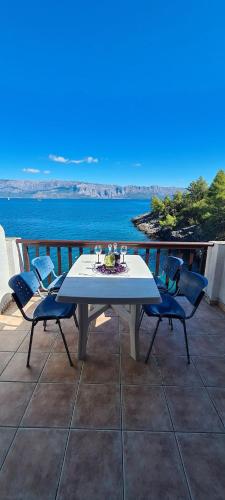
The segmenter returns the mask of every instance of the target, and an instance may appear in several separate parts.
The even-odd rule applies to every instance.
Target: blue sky
[[[185,186],[194,178],[203,175],[210,182],[219,168],[225,168],[225,5],[224,1],[190,0],[186,2],[178,0],[123,0],[110,2],[106,0],[65,0],[61,2],[50,0],[34,2],[9,0],[1,4],[0,52],[1,67],[0,92],[0,178],[39,179],[66,179],[126,184],[151,184]]]

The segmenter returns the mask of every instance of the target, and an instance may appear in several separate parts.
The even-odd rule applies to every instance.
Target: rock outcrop
[[[160,226],[159,219],[155,218],[155,215],[150,212],[133,218],[132,221],[136,228],[141,231],[145,233],[150,239],[164,241],[204,241],[209,239],[204,234],[202,229],[199,225],[194,225],[180,228],[175,230],[169,227],[165,228]]]

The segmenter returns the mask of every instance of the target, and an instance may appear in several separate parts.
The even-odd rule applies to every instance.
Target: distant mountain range
[[[20,180],[9,180],[5,179],[0,181],[0,198],[4,198],[8,197],[13,198],[66,198],[70,199],[79,198],[118,199],[127,198],[149,198],[154,195],[164,196],[167,195],[172,195],[177,191],[184,191],[184,188],[170,187],[164,187],[156,185],[146,186],[141,186],[131,185],[123,186],[112,184],[98,184],[79,181],[68,181],[56,180],[42,181]]]

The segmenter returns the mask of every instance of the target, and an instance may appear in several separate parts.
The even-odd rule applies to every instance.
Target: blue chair
[[[168,278],[168,283],[163,281],[160,277],[161,276],[155,276],[154,278],[158,288],[159,288],[160,292],[165,292],[172,291],[174,287],[174,283],[176,285],[175,288],[174,293],[178,292],[177,291],[177,285],[179,280],[180,272],[181,269],[183,264],[183,259],[176,257],[172,256],[168,256],[162,270],[164,275]],[[172,281],[172,286],[171,284]]]
[[[34,311],[33,318],[28,317],[23,308],[38,290],[40,285],[37,277],[33,271],[29,272],[23,272],[12,277],[9,281],[9,285],[13,291],[12,295],[25,320],[26,320],[32,323],[27,360],[27,367],[29,367],[30,357],[32,345],[34,329],[36,325],[39,321],[55,320],[59,327],[60,332],[66,350],[70,365],[73,366],[65,337],[59,320],[73,317],[75,320],[75,313],[76,305],[73,304],[61,303],[55,301],[55,295],[47,295],[38,305]]]
[[[169,320],[176,319],[180,320],[183,325],[186,348],[188,363],[190,363],[190,358],[186,327],[186,320],[191,318],[195,313],[204,295],[204,288],[208,285],[208,280],[202,275],[189,271],[183,270],[180,275],[178,286],[178,292],[180,295],[185,296],[188,301],[193,307],[191,313],[187,315],[184,309],[174,297],[166,293],[161,294],[162,302],[159,304],[143,305],[143,311],[150,317],[154,317],[158,318],[156,326],[145,361],[147,363],[151,352],[158,329],[160,323],[164,318],[168,318]]]
[[[34,268],[40,282],[42,289],[43,290],[49,292],[49,293],[56,292],[59,290],[66,276],[66,273],[61,274],[63,275],[57,276],[54,269],[54,265],[50,256],[45,255],[47,256],[42,256],[34,258],[32,261],[32,265]],[[45,279],[49,277],[49,276],[53,276],[54,278],[46,289],[43,283]]]

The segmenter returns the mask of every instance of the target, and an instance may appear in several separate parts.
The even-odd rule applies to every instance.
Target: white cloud
[[[68,163],[71,164],[80,164],[84,163],[84,160],[82,159],[78,160],[69,160]]]
[[[140,167],[143,165],[141,164],[143,163],[138,162],[134,163],[134,166],[136,167]]]
[[[47,175],[50,174],[50,170],[44,170],[43,173]]]
[[[52,161],[62,163],[68,163],[69,161],[70,160],[62,156],[58,156],[53,154],[49,154],[48,158]]]
[[[40,173],[40,170],[39,169],[29,168],[23,168],[22,170],[23,172],[35,174]]]
[[[91,156],[88,156],[84,158],[80,159],[69,159],[62,156],[52,155],[54,154],[49,154],[48,158],[52,161],[61,163],[66,164],[97,164],[99,161],[99,159],[95,157]]]

